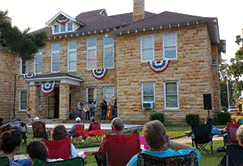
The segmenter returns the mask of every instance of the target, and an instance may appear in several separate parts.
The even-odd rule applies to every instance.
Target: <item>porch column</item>
[[[29,99],[29,106],[32,110],[31,113],[32,119],[37,116],[39,116],[39,88],[38,90],[39,86],[33,85],[34,86],[30,86]]]
[[[60,84],[59,87],[59,119],[65,120],[68,119],[69,113],[69,85],[64,84]]]

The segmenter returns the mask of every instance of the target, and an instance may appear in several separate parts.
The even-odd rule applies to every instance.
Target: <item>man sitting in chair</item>
[[[195,153],[196,151],[198,161],[194,161],[199,163],[201,155],[200,156],[200,152],[196,149],[190,146],[185,144],[181,144],[170,140],[169,136],[167,134],[166,129],[163,124],[159,121],[158,120],[154,120],[146,123],[143,129],[145,139],[147,144],[149,148],[149,150],[144,150],[140,153],[142,154],[146,154],[160,158],[163,158],[177,156],[187,155],[194,151]],[[126,166],[137,166],[138,162],[138,155],[140,154],[136,154],[129,162]],[[174,149],[176,150],[171,150]]]
[[[118,117],[119,118],[114,118],[111,123],[111,127],[113,135],[119,136],[123,135],[124,126],[123,121],[122,119]],[[102,141],[99,149],[98,152],[108,152],[108,145],[109,147],[107,139],[104,137]],[[104,155],[103,157],[95,155],[96,160],[98,165],[102,165],[100,164],[102,163],[106,160]]]
[[[88,131],[94,130],[94,126],[99,124],[99,123],[95,121],[97,120],[93,117],[91,117],[91,122],[89,126]],[[95,128],[95,130],[100,130],[100,125],[99,128]]]
[[[76,129],[76,125],[84,125],[84,123],[82,122],[80,117],[77,117],[76,120],[76,124],[72,126],[70,133],[69,131],[68,134],[70,136],[74,136],[75,134]]]

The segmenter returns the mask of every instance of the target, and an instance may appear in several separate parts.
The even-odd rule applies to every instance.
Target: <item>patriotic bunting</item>
[[[32,78],[37,76],[37,74],[25,74],[23,75],[24,79],[27,79]],[[30,81],[25,80],[28,84],[29,82]]]
[[[69,20],[69,19],[62,15],[62,16],[59,17],[59,18],[56,22],[60,24],[66,24]]]
[[[54,89],[55,88],[55,84],[53,83],[43,83],[45,84],[41,84],[40,87],[42,92],[47,95],[51,93]]]
[[[170,62],[170,60],[164,60],[160,61],[148,61],[148,63],[150,67],[154,72],[158,73],[163,71],[166,70],[166,69],[168,66]]]
[[[93,76],[97,79],[101,80],[105,75],[107,71],[107,69],[105,68],[101,69],[93,69],[92,72]]]

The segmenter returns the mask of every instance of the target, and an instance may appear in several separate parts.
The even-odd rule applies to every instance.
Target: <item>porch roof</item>
[[[80,82],[84,80],[81,79],[81,77],[74,76],[67,73],[50,73],[52,74],[37,75],[33,77],[25,79],[26,81],[30,82],[30,85],[38,85],[42,83],[48,82],[52,82],[60,84],[67,84],[76,86],[80,86]]]

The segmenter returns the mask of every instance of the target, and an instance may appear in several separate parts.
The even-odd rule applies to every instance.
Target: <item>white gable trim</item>
[[[63,12],[61,11],[59,11],[52,19],[47,22],[46,21],[46,25],[48,25],[52,24],[55,19],[59,16],[62,15],[69,19],[69,20],[73,20],[71,21],[76,22],[76,19],[71,17]]]

